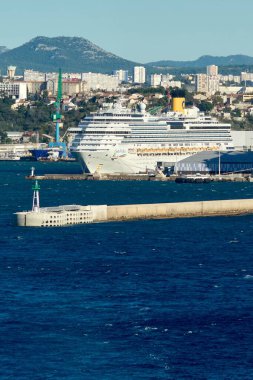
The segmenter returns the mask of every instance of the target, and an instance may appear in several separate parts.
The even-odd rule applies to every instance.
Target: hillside
[[[180,67],[185,68],[198,68],[205,67],[212,64],[220,66],[236,66],[253,65],[253,57],[245,55],[238,55],[220,56],[216,56],[204,55],[193,61],[181,61],[165,60],[147,63],[148,66],[167,68],[175,67],[180,68]]]
[[[78,37],[56,37],[52,38],[44,37],[37,37],[19,47],[1,52],[0,46],[0,68],[3,73],[8,65],[13,65],[17,66],[17,72],[22,73],[24,69],[29,69],[38,70],[43,72],[54,71],[60,67],[67,72],[87,72],[87,71],[111,73],[113,69],[126,69],[131,70],[136,63],[122,58],[104,50],[86,39]]]
[[[52,38],[40,36],[35,38],[24,44],[14,49],[8,49],[4,46],[0,46],[0,71],[5,74],[7,66],[14,65],[17,67],[17,74],[22,74],[25,69],[31,69],[45,72],[56,71],[60,66],[64,72],[98,72],[110,74],[113,70],[122,69],[129,70],[131,73],[135,65],[143,65],[139,63],[133,62],[106,51],[88,40],[80,37],[54,37]],[[220,72],[238,73],[238,72],[252,69],[253,63],[253,57],[244,55],[214,56],[206,55],[192,61],[180,61],[166,60],[151,62],[144,65],[147,70],[147,74],[159,72],[165,73],[169,71],[171,74],[192,73],[204,71],[206,66],[212,64],[218,65]]]
[[[0,46],[0,54],[1,54],[8,51],[8,48],[4,46]]]

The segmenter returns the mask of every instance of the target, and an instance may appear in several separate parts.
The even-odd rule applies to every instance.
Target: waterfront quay
[[[190,176],[172,175],[167,177],[162,175],[135,174],[130,175],[120,174],[107,174],[102,175],[90,174],[56,174],[32,175],[26,176],[26,179],[31,180],[66,180],[70,181],[81,180],[89,180],[128,181],[166,181],[182,183],[197,183],[220,182],[253,182],[253,177],[249,174],[235,174],[226,174],[218,175],[202,176],[194,175]]]

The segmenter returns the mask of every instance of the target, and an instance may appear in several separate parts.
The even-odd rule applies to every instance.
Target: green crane
[[[60,68],[59,70],[58,79],[58,83],[57,98],[55,104],[55,111],[53,115],[52,116],[53,121],[55,124],[55,142],[50,142],[49,145],[50,148],[56,148],[54,147],[61,148],[63,151],[63,157],[67,157],[67,151],[66,153],[67,148],[65,143],[60,141],[60,126],[62,119],[61,109],[62,91],[62,73]]]
[[[59,70],[58,79],[58,83],[57,98],[55,104],[55,112],[53,115],[53,122],[57,123],[56,124],[55,141],[57,143],[61,142],[60,141],[60,136],[59,132],[60,124],[62,119],[61,110],[62,91],[62,73],[60,68]]]

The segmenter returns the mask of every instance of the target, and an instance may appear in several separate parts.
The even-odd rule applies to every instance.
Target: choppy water
[[[89,379],[115,380],[146,379],[253,379],[253,216],[161,220],[85,225],[52,229],[28,228],[19,228],[12,225],[11,216],[13,212],[31,208],[31,182],[23,178],[29,173],[31,164],[14,162],[8,163],[0,162],[0,257],[0,379],[30,380],[37,379],[66,379],[70,380]],[[41,202],[44,206],[62,204],[111,204],[140,203],[235,198],[253,198],[253,184],[238,183],[222,184],[181,184],[153,182],[41,181]],[[77,164],[43,164],[35,163],[37,173],[80,171]]]

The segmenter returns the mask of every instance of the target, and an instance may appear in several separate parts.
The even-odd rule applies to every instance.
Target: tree
[[[11,141],[8,137],[7,133],[4,131],[0,131],[0,143],[2,144],[6,144],[11,142]]]
[[[184,92],[185,90],[185,105],[188,106],[188,107],[193,105],[194,103],[193,93],[192,93],[185,89]]]
[[[165,95],[166,93],[166,91],[164,87],[160,86],[156,87],[151,87],[148,86],[144,87],[132,88],[128,90],[128,94],[131,94],[129,95],[136,93],[144,95],[156,94],[160,94],[158,93]]]
[[[213,108],[213,104],[210,102],[205,101],[201,101],[198,105],[199,110],[202,112],[210,112]]]
[[[214,95],[212,98],[212,102],[214,106],[221,105],[223,105],[223,99],[222,97],[218,95]]]
[[[231,112],[231,116],[236,117],[241,117],[241,110],[237,108],[235,109]]]
[[[178,88],[175,88],[170,90],[170,94],[172,97],[173,98],[185,98],[186,94],[186,90]]]

